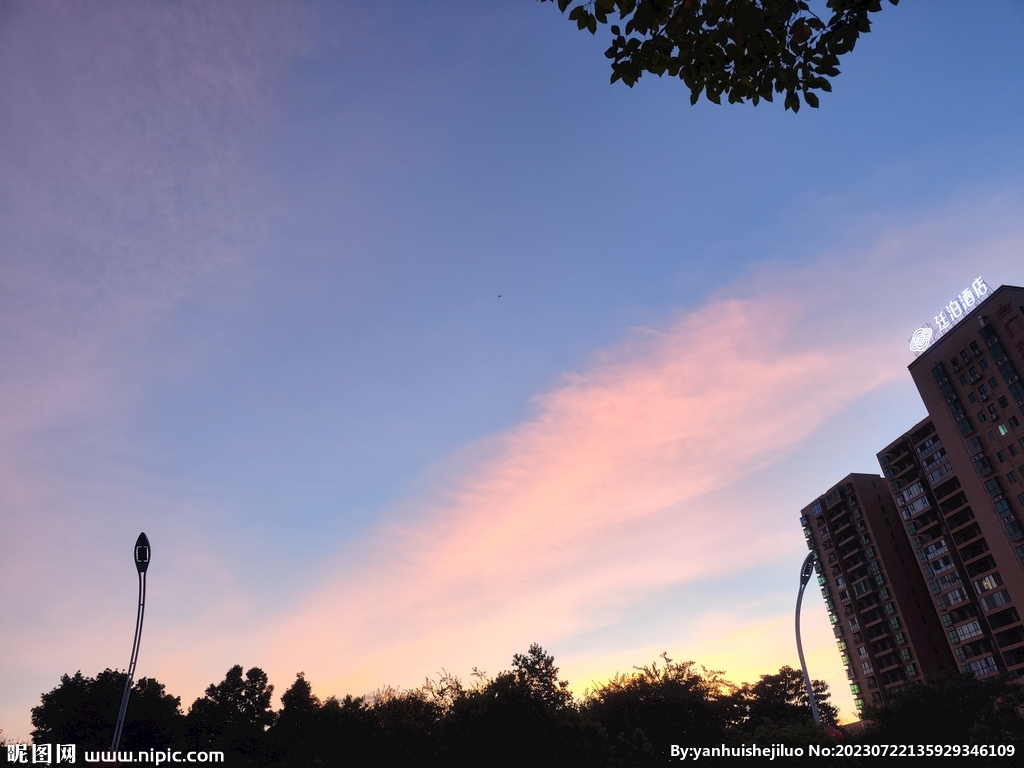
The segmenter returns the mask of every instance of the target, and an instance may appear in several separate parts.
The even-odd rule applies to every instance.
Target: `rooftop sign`
[[[911,351],[918,355],[929,347],[940,338],[973,309],[991,290],[982,277],[977,277],[972,284],[946,305],[940,313],[934,317],[935,327],[928,323],[915,331],[909,341]]]

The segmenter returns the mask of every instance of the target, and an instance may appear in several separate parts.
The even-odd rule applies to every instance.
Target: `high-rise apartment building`
[[[935,434],[913,448],[920,463],[918,482],[896,456],[884,451],[879,457],[896,499],[905,501],[901,513],[931,587],[951,645],[964,670],[981,675],[1003,670],[1024,677],[1024,630],[1020,615],[1024,608],[1024,432],[1024,384],[1019,377],[1024,368],[1024,288],[1003,286],[967,307],[967,301],[952,302],[947,313],[935,319],[950,322],[943,335],[920,353],[909,369],[927,409]],[[938,508],[915,509],[910,497],[926,498]],[[932,555],[945,546],[952,569],[940,571],[948,562]],[[962,585],[949,590],[954,572],[959,575]],[[933,448],[941,443],[942,456]]]
[[[996,589],[1003,582],[991,573],[992,556],[973,507],[963,489],[961,462],[954,462],[929,417],[878,453],[878,458],[893,494],[900,525],[904,526],[912,548],[906,557],[912,567],[919,567],[944,630],[951,650],[964,670],[980,676],[1006,668],[999,647],[1016,632],[1011,625],[1019,623],[1019,616],[1009,601],[1008,594]]]
[[[853,473],[802,510],[801,520],[809,548],[816,550],[818,579],[858,709],[866,702],[876,705],[885,705],[896,688],[953,664],[941,627],[931,605],[925,583],[911,553],[911,549],[885,480],[879,476]]]
[[[1003,672],[1024,677],[1024,415],[1024,288],[1005,286],[993,291],[979,278],[912,338],[911,347],[918,355],[908,368],[930,415],[877,454],[885,479],[853,474],[803,510],[801,519],[808,545],[818,553],[819,579],[857,704],[884,704],[901,685],[951,665],[979,676]]]

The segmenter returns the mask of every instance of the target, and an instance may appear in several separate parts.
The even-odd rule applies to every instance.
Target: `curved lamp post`
[[[813,551],[808,554],[803,563],[800,576],[800,585],[796,604],[795,623],[797,648],[809,701],[810,706],[815,723],[820,725],[820,717],[803,653],[800,630],[800,609],[805,588],[813,572],[816,555]]]
[[[146,573],[150,560],[150,543],[146,534],[141,532],[136,542],[134,552],[134,561],[138,572],[139,584],[139,599],[135,632],[131,657],[123,692],[111,747],[111,751],[117,751],[120,740],[136,666],[144,616],[146,585]]]

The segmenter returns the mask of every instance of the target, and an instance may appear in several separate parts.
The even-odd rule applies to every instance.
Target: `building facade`
[[[809,548],[816,552],[818,579],[858,710],[865,703],[885,705],[896,688],[954,664],[941,627],[929,601],[926,584],[912,558],[911,548],[885,481],[880,476],[852,473],[802,510],[801,521]]]
[[[893,496],[900,523],[906,532],[911,548],[906,557],[914,567],[918,567],[928,587],[930,602],[942,625],[946,641],[962,669],[981,676],[1007,668],[999,650],[1006,628],[1020,619],[1004,592],[992,590],[1002,582],[991,571],[992,557],[973,505],[965,493],[960,468],[965,465],[950,458],[947,445],[938,434],[931,419],[925,419],[880,452],[878,458]]]
[[[807,544],[818,554],[818,578],[858,709],[865,703],[884,705],[901,686],[952,666],[981,677],[1002,672],[1024,678],[1024,410],[1024,287],[1004,286],[992,291],[980,278],[936,317],[936,329],[924,328],[915,333],[911,346],[919,355],[908,367],[929,415],[876,455],[885,477],[850,475],[800,512]]]
[[[940,443],[945,455],[921,455],[920,482],[937,507],[928,511],[911,509],[909,474],[893,455],[880,454],[893,494],[907,502],[901,510],[920,559],[923,572],[930,581],[951,647],[964,670],[983,675],[1002,671],[1024,677],[1024,625],[1020,622],[1024,604],[1024,481],[1024,384],[1019,377],[1024,368],[1024,287],[1002,286],[980,301],[916,358],[908,368],[928,411],[936,445]],[[944,547],[963,585],[947,591],[949,583],[935,568],[936,558],[928,557],[929,547]]]

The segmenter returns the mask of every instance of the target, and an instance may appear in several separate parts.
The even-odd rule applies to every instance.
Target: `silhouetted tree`
[[[282,696],[282,708],[267,735],[269,743],[267,765],[285,768],[325,765],[350,765],[371,766],[381,764],[379,745],[376,740],[374,713],[369,710],[364,699],[347,696],[342,700],[332,697],[321,703],[303,674],[299,673],[295,682]]]
[[[904,686],[886,707],[865,706],[863,717],[869,722],[868,737],[872,740],[913,740],[917,743],[1020,744],[1024,741],[1024,718],[1020,715],[1024,703],[1024,687],[1004,676],[979,679],[972,675],[949,671],[934,676],[925,683],[914,683]]]
[[[557,680],[558,668],[554,666],[554,659],[537,644],[533,643],[526,654],[514,654],[512,664],[513,674],[518,682],[527,687],[535,698],[554,710],[562,710],[572,705],[573,697],[568,688],[568,682]]]
[[[751,730],[767,722],[779,727],[792,725],[813,723],[813,716],[809,706],[806,688],[802,673],[788,666],[783,666],[777,674],[762,675],[757,683],[743,685],[735,694],[736,703],[740,710],[742,722]],[[822,724],[833,726],[837,723],[838,711],[830,702],[830,693],[826,682],[819,680],[811,680]]]
[[[204,750],[220,750],[230,754],[229,760],[235,765],[259,765],[267,759],[268,744],[265,731],[275,722],[275,715],[270,705],[274,686],[268,684],[267,675],[259,668],[251,668],[244,675],[240,664],[228,670],[224,681],[217,685],[210,685],[205,692],[205,696],[196,700],[191,707],[186,719],[189,742],[194,748]]]
[[[59,686],[41,696],[41,704],[31,710],[33,741],[37,743],[76,743],[83,749],[109,750],[125,681],[125,673],[106,668],[94,678],[86,677],[79,671],[73,676],[63,675]],[[178,742],[182,735],[183,717],[180,708],[180,698],[166,694],[164,685],[151,678],[141,678],[134,684],[130,697],[120,745],[121,750],[135,750],[169,746]]]
[[[404,691],[388,688],[378,690],[373,697],[372,711],[379,749],[378,765],[402,765],[413,766],[434,764],[438,749],[439,728],[453,701],[463,694],[461,686],[455,678],[445,675],[437,685],[429,681],[423,688]]]
[[[332,696],[323,703],[320,715],[320,732],[323,742],[322,754],[329,755],[323,765],[366,766],[393,765],[397,763],[384,761],[386,750],[377,735],[377,714],[369,708],[364,698],[347,695],[342,700]],[[417,763],[404,763],[411,766]]]
[[[588,693],[582,708],[584,714],[601,724],[607,733],[619,764],[635,766],[660,765],[668,761],[670,744],[683,744],[688,746],[719,745],[725,740],[727,727],[733,718],[732,703],[728,696],[732,689],[719,672],[704,670],[697,672],[693,662],[675,662],[662,653],[663,664],[652,663],[629,674],[618,674],[607,683]]]
[[[321,734],[321,702],[312,692],[311,686],[300,671],[295,682],[282,696],[282,707],[267,735],[270,744],[269,751],[272,764],[284,767],[314,765],[317,758],[323,758],[324,743]]]
[[[815,724],[809,705],[802,673],[788,666],[783,666],[778,673],[762,675],[757,683],[741,685],[732,696],[735,721],[730,728],[730,743],[735,745],[755,743],[763,745],[780,744],[792,747],[805,747],[810,744],[833,746],[837,743],[824,729],[828,726],[835,726],[839,712],[831,703],[828,685],[824,681],[811,680],[822,724]],[[821,758],[788,756],[784,758],[784,765],[819,765]],[[838,767],[860,765],[859,758],[844,757],[831,757],[829,765]]]
[[[557,766],[561,767],[609,765],[611,756],[603,728],[583,716],[573,704],[565,682],[558,680],[552,657],[535,643],[525,655],[515,655],[512,671],[500,673],[493,679],[457,696],[441,724],[440,759],[450,766]]]

